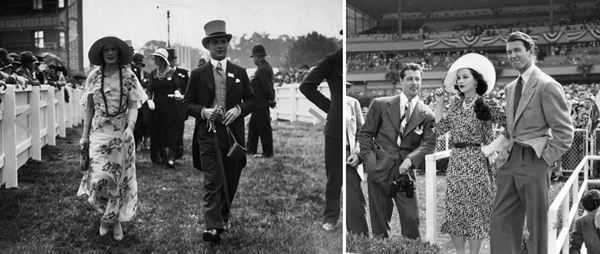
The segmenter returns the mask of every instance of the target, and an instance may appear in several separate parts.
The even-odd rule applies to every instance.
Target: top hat
[[[168,66],[169,64],[168,57],[168,53],[166,49],[162,48],[158,48],[155,52],[150,54],[150,55],[155,56],[161,57],[167,64]]]
[[[177,57],[175,53],[175,49],[171,48],[169,48],[168,50],[167,48],[168,55],[167,59],[170,61],[174,59],[177,59]]]
[[[258,56],[265,56],[267,55],[265,49],[263,45],[257,44],[259,45],[255,45],[252,49],[252,52],[251,57]]]
[[[454,87],[456,83],[456,78],[458,70],[465,68],[469,68],[474,70],[481,74],[488,85],[486,93],[492,92],[496,79],[496,75],[494,67],[492,63],[485,57],[477,53],[469,53],[464,55],[458,59],[452,64],[443,81],[444,86],[446,91],[454,94],[457,92]]]
[[[132,61],[132,57],[133,53],[129,45],[122,40],[116,37],[109,36],[100,39],[95,42],[91,47],[88,53],[88,57],[90,61],[90,63],[95,65],[100,66],[104,65],[104,58],[102,54],[102,50],[106,44],[111,43],[115,44],[119,50],[118,61],[120,65],[124,65],[129,63]]]
[[[131,61],[135,64],[140,64],[144,67],[145,67],[145,63],[143,62],[144,58],[144,55],[143,55],[139,53],[135,53],[132,58],[133,60]]]
[[[231,40],[232,36],[231,34],[227,34],[226,31],[226,23],[222,20],[214,20],[209,22],[204,26],[204,28],[206,35],[207,36],[202,39],[202,44],[205,48],[209,48],[207,46],[211,39],[220,38],[226,38],[228,43]]]

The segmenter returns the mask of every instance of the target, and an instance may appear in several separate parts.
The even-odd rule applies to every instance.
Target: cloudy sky
[[[153,39],[167,41],[167,11],[170,11],[170,44],[179,43],[201,48],[201,40],[205,35],[204,26],[209,20],[220,19],[225,20],[227,24],[227,32],[236,37],[240,37],[244,34],[250,35],[255,32],[265,32],[274,37],[284,34],[292,36],[304,35],[314,30],[328,37],[341,37],[338,32],[344,27],[343,0],[186,0],[84,0],[83,5],[83,15],[84,51],[86,56],[89,49],[94,41],[105,36],[116,36],[124,40],[131,40],[134,48],[139,49],[148,41]],[[86,65],[88,61],[85,56]]]

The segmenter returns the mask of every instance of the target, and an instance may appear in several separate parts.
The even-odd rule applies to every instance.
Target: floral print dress
[[[128,116],[128,104],[135,103],[139,109],[147,97],[134,73],[124,66],[121,70],[122,83],[118,72],[111,76],[104,78],[104,96],[101,90],[102,84],[102,68],[95,69],[89,74],[84,92],[79,103],[86,106],[88,95],[92,93],[94,104],[94,111],[90,131],[90,144],[89,148],[90,160],[90,169],[86,171],[81,181],[77,196],[87,195],[90,203],[103,214],[102,221],[106,223],[113,223],[131,220],[135,216],[137,205],[137,186],[135,162],[135,147],[133,138],[130,142],[124,142],[124,132],[127,126]]]
[[[496,164],[489,165],[487,160],[479,146],[461,148],[453,148],[450,156],[446,179],[447,186],[445,204],[446,210],[443,223],[441,227],[441,232],[455,236],[463,236],[474,239],[488,238],[490,228],[489,223],[493,201],[495,197],[496,187],[495,179],[496,175]],[[503,108],[492,100],[484,99],[485,104],[490,108],[492,119],[488,121],[483,121],[476,118],[473,105],[465,109],[463,105],[464,98],[457,98],[451,104],[448,111],[448,115],[436,124],[435,131],[437,137],[450,131],[451,139],[450,143],[489,144],[494,138],[492,123],[496,123],[502,126],[506,127],[506,118]]]

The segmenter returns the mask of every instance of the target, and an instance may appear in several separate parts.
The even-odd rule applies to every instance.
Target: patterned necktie
[[[520,76],[517,81],[517,83],[515,87],[514,106],[514,116],[516,116],[517,109],[521,98],[523,87],[523,80],[521,76]]]
[[[405,105],[404,112],[400,120],[401,120],[400,132],[399,134],[398,141],[398,145],[400,145],[401,141],[401,137],[403,136],[407,123],[410,118],[411,112],[410,113],[411,105],[411,101],[409,100]]]
[[[220,75],[223,80],[224,78],[223,73],[223,69],[221,63],[222,62],[218,62],[217,67],[216,65],[216,70],[219,75]]]

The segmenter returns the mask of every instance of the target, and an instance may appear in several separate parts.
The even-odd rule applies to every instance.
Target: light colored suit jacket
[[[507,101],[506,107],[507,123],[507,128],[504,134],[507,139],[511,140],[511,145],[507,146],[512,148],[512,142],[516,142],[526,147],[532,147],[535,151],[536,155],[544,159],[549,166],[559,159],[571,146],[574,134],[573,125],[570,116],[570,110],[565,95],[563,87],[551,77],[544,73],[534,65],[533,68],[535,68],[523,90],[518,108],[515,109],[514,104],[516,80],[507,85],[506,89]]]
[[[580,251],[582,243],[586,243],[585,244],[588,254],[600,254],[600,239],[597,234],[595,225],[594,224],[594,216],[590,214],[586,214],[576,220],[574,229],[571,234],[570,245],[570,249],[569,254],[577,254],[581,253]]]
[[[397,139],[400,133],[401,122],[400,107],[400,95],[395,96],[375,98],[372,102],[366,117],[365,123],[357,135],[360,145],[360,156],[363,162],[364,171],[369,174],[369,178],[378,181],[389,181],[398,175],[398,169],[393,167],[400,164],[405,158],[410,158],[413,166],[417,166],[423,163],[425,155],[434,152],[436,141],[434,133],[434,127],[435,117],[433,112],[420,101],[415,106],[405,128],[400,146],[397,143]]]
[[[360,150],[359,145],[356,138],[357,131],[361,128],[364,123],[364,121],[361,110],[360,103],[356,99],[352,97],[346,96],[346,134],[348,138],[348,145],[350,145],[352,153],[356,153],[358,154]]]

